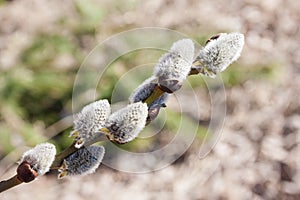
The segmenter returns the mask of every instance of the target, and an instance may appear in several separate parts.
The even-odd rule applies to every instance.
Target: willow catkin
[[[74,115],[74,129],[71,133],[70,136],[74,136],[76,142],[74,147],[79,148],[83,145],[91,140],[96,137],[96,134],[99,134],[99,129],[103,127],[107,119],[111,112],[110,106],[109,102],[105,99],[106,100],[100,100],[92,103],[84,107],[78,114]]]

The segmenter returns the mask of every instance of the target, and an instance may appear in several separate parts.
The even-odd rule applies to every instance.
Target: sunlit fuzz
[[[221,33],[221,34],[214,36],[210,39],[208,41],[203,49],[201,49],[193,64],[193,66],[199,69],[199,72],[210,77],[215,77],[216,74],[225,70],[230,64],[238,59],[240,55],[244,45],[244,35],[240,33]]]
[[[109,102],[105,99],[106,100],[100,100],[92,103],[84,107],[78,114],[74,115],[74,129],[70,134],[70,136],[74,136],[75,138],[75,148],[79,148],[87,142],[88,142],[92,140],[99,134],[98,130],[103,127],[104,124],[111,112],[110,106]]]
[[[156,77],[151,77],[147,79],[141,84],[136,88],[129,98],[129,102],[131,103],[135,103],[140,101],[144,102],[153,92],[157,86],[158,85]],[[156,99],[149,105],[148,104],[149,110],[152,105],[160,105],[165,104],[166,100],[169,95],[165,93],[160,96],[160,97]]]
[[[20,161],[20,163],[17,169],[17,175],[18,179],[24,182],[29,182],[33,180],[38,176],[44,175],[44,174],[50,170],[50,166],[51,166],[55,158],[56,153],[56,149],[54,145],[49,143],[42,143],[29,150],[24,153]]]
[[[183,82],[186,78],[190,71],[193,60],[194,54],[194,45],[191,39],[183,39],[174,43],[171,48],[170,51],[162,56],[157,64],[154,69],[154,75],[158,78],[158,82],[162,89],[166,92],[171,93],[176,91],[181,88]]]
[[[95,171],[99,166],[103,159],[105,151],[104,147],[100,146],[89,146],[80,149],[66,158],[64,159],[63,163],[59,169],[58,168],[59,173],[58,178],[63,178],[67,176],[81,175],[85,175],[90,174],[95,172]]]
[[[147,79],[135,89],[131,95],[130,94],[129,101],[130,103],[134,103],[136,102],[143,101],[149,97],[152,93],[157,85],[158,85],[157,80],[158,79],[154,76],[151,77]]]
[[[148,108],[146,103],[138,102],[137,103],[133,103],[128,105],[128,106],[117,111],[111,114],[108,119],[105,125],[105,127],[100,129],[100,131],[104,132],[109,139],[114,142],[120,143],[121,144],[126,143],[133,140],[145,126],[147,115],[148,117]]]

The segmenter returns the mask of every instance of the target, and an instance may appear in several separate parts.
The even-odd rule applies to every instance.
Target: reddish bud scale
[[[23,162],[18,166],[17,171],[17,178],[21,181],[27,183],[32,181],[35,180],[35,179],[38,175],[38,173],[33,169],[32,168],[28,162],[25,161]]]

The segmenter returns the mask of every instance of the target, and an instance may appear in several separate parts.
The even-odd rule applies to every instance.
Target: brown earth
[[[292,0],[217,0],[165,1],[161,0],[130,2],[136,6],[131,7],[124,1],[93,1],[102,6],[108,11],[99,30],[95,32],[94,38],[86,38],[83,48],[87,53],[99,41],[119,31],[137,27],[157,26],[173,29],[191,35],[203,34],[210,35],[217,32],[239,31],[245,34],[246,42],[242,55],[237,64],[243,76],[259,66],[275,66],[275,74],[271,79],[252,76],[238,84],[226,87],[227,102],[227,114],[221,137],[212,151],[204,159],[199,159],[197,146],[192,146],[182,161],[155,172],[139,175],[123,173],[101,166],[94,175],[57,181],[54,176],[41,177],[35,182],[19,186],[1,194],[1,199],[46,199],[165,199],[300,199],[300,103],[299,99],[300,83],[299,75],[300,71],[300,34],[299,30],[300,14],[300,1]],[[59,32],[56,21],[62,17],[76,19],[73,1],[15,0],[0,6],[0,68],[7,71],[16,61],[20,52],[33,39],[35,34],[42,32]],[[71,66],[74,58],[69,57],[61,59],[66,67]],[[202,97],[203,105],[210,104],[209,96]],[[209,118],[209,113],[203,111],[202,116]],[[126,8],[119,9],[118,4]],[[61,30],[60,34],[69,34]]]

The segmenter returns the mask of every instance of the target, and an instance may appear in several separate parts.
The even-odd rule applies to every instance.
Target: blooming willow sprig
[[[74,153],[64,159],[63,163],[61,166],[58,170],[59,171],[58,178],[63,178],[67,176],[81,175],[85,175],[90,174],[95,172],[95,171],[99,166],[102,161],[104,156],[105,150],[103,146],[89,146],[80,149]]]
[[[183,82],[189,74],[192,65],[194,54],[194,45],[191,39],[183,39],[174,43],[171,48],[169,52],[162,56],[157,64],[154,69],[154,76],[158,77],[158,82],[161,89],[166,92],[171,93],[176,91],[181,88]]]
[[[198,55],[192,65],[201,73],[212,78],[216,76],[216,74],[225,70],[230,64],[238,59],[240,55],[244,45],[244,35],[240,33],[221,33],[215,36],[214,36],[208,40],[204,48],[200,50]]]
[[[91,141],[100,134],[98,129],[102,128],[111,112],[110,106],[109,102],[105,99],[106,100],[100,100],[92,103],[84,107],[78,114],[74,115],[74,129],[70,134],[70,136],[74,136],[75,138],[75,147],[78,148],[82,147],[84,144]]]
[[[194,50],[194,46],[192,41],[188,39],[179,40],[173,44],[169,52],[161,57],[154,70],[154,75],[139,86],[129,98],[130,104],[126,107],[117,111],[110,115],[110,106],[107,100],[101,100],[90,104],[83,108],[81,112],[74,116],[74,130],[70,134],[76,137],[73,144],[55,156],[55,149],[54,145],[48,144],[42,144],[24,153],[17,171],[17,175],[7,180],[0,182],[0,193],[23,182],[29,182],[42,175],[47,172],[49,168],[54,170],[59,169],[59,178],[72,175],[82,175],[94,172],[101,162],[104,154],[104,148],[96,146],[88,146],[99,141],[103,136],[109,138],[111,141],[123,144],[132,141],[146,125],[152,121],[158,114],[161,107],[166,107],[165,103],[168,95],[167,93],[172,93],[180,89],[184,81],[188,75],[201,74],[208,76],[213,77],[218,73],[223,71],[240,56],[244,43],[244,35],[239,33],[223,33],[209,39],[204,48],[201,50],[193,62]]]
[[[126,143],[133,140],[145,126],[146,122],[146,119],[148,115],[148,107],[146,103],[138,102],[137,103],[133,103],[128,105],[128,106],[117,111],[111,114],[105,124],[104,128],[101,128],[100,131],[104,132],[109,139],[109,140],[122,144]]]

